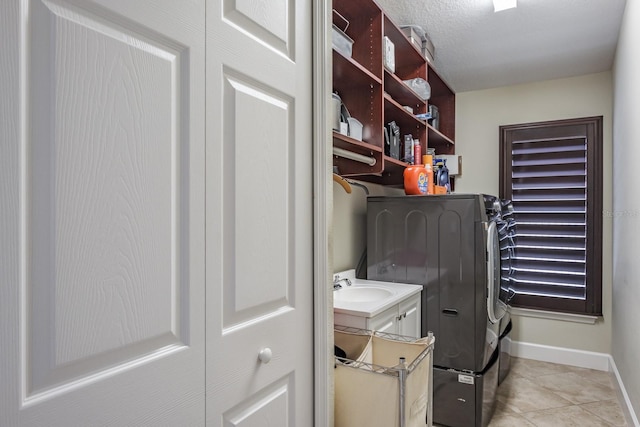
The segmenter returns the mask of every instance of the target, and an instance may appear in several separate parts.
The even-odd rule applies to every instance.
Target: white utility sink
[[[385,282],[379,281],[367,280],[355,278],[355,270],[352,269],[335,274],[341,279],[349,279],[352,285],[348,285],[345,281],[341,282],[342,287],[333,291],[333,302],[334,312],[358,316],[372,317],[395,305],[409,297],[421,292],[423,286],[417,285]]]
[[[383,288],[364,285],[356,285],[354,286],[350,286],[339,289],[334,292],[334,301],[355,302],[370,302],[380,300],[391,297],[393,293],[391,290]]]

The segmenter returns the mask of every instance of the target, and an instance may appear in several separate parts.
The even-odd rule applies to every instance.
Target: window
[[[500,126],[500,196],[513,202],[516,231],[514,255],[510,285],[515,294],[511,302],[512,306],[601,316],[602,303],[602,116],[558,121],[504,126]]]

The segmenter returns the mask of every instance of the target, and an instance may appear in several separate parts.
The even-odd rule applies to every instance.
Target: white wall
[[[627,1],[626,10],[621,30],[614,68],[614,125],[613,129],[614,143],[614,165],[613,180],[614,184],[613,225],[613,255],[614,263],[612,355],[638,418],[640,418],[640,374],[638,368],[640,349],[640,201],[639,193],[640,175],[640,81],[638,77],[640,73],[640,4],[636,1]]]
[[[333,183],[334,196],[333,203],[333,264],[334,272],[355,268],[362,254],[366,248],[366,194],[362,188],[352,186],[352,194],[347,194],[340,185]],[[357,181],[368,188],[371,196],[375,196],[399,194],[404,194],[403,190]]]
[[[462,154],[462,174],[456,181],[456,192],[474,192],[498,194],[499,186],[499,126],[503,125],[603,115],[604,141],[603,159],[604,169],[604,184],[603,207],[605,212],[612,212],[612,73],[606,72],[576,77],[479,91],[456,93],[456,154]],[[612,314],[611,306],[612,260],[612,215],[605,215],[603,225],[603,318],[593,325],[554,320],[514,316],[513,340],[524,342],[611,354],[611,336]]]

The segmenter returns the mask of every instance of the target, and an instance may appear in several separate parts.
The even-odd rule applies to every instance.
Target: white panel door
[[[0,426],[200,425],[204,423],[204,82],[205,0],[178,2],[171,0],[3,0],[0,4],[0,37],[2,45],[0,68],[0,183],[0,282]]]
[[[207,423],[213,426],[313,426],[313,321],[312,136],[311,2],[302,0],[207,0],[207,121],[206,165],[207,373]]]

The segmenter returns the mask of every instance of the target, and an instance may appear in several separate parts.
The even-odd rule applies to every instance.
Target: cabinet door
[[[387,333],[398,334],[398,308],[399,307],[395,306],[369,319],[368,320],[368,329]]]
[[[421,338],[421,307],[420,294],[418,294],[404,301],[399,304],[399,313],[398,317],[402,319],[398,323],[398,333],[401,335],[417,338]]]

